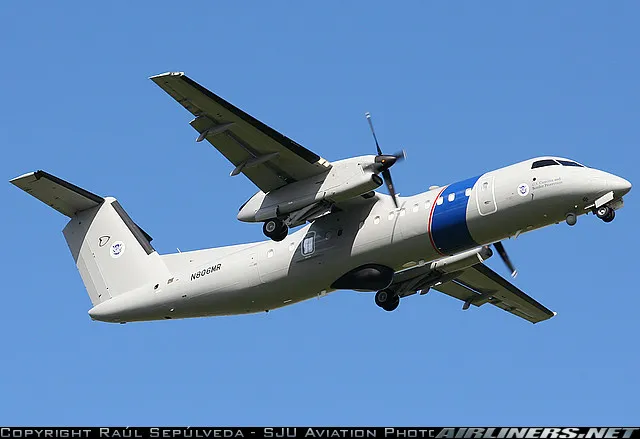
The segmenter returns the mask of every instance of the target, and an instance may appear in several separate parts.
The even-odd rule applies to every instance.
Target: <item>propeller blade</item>
[[[398,208],[398,202],[397,204],[396,194],[391,176],[390,172],[387,168],[386,170],[382,171],[382,174],[384,181],[393,200],[393,202],[396,208]]]
[[[505,264],[511,271],[511,275],[514,279],[517,275],[517,271],[515,267],[511,261],[502,243],[501,242],[497,242],[493,244],[499,255]]]
[[[377,150],[377,153],[379,156],[383,155],[376,136],[372,122],[370,113],[366,111],[365,115],[367,119],[371,131],[374,138]]]

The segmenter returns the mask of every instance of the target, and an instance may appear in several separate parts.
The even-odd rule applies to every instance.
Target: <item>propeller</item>
[[[389,168],[397,162],[406,159],[406,154],[404,150],[391,155],[383,154],[381,149],[372,123],[371,115],[368,111],[365,115],[376,145],[377,155],[375,158],[375,167],[376,171],[382,174],[383,179],[392,198],[396,208],[398,208],[397,198]]]
[[[497,242],[493,244],[498,253],[500,257],[508,268],[511,270],[511,275],[514,279],[517,275],[517,270],[511,261],[508,255],[507,254],[502,242]]]

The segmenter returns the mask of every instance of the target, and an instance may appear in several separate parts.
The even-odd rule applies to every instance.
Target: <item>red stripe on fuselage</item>
[[[441,251],[437,248],[432,236],[432,232],[431,231],[433,215],[437,202],[437,201],[448,186],[448,185],[441,190],[433,201],[430,211],[428,221],[428,233],[431,244],[435,251],[441,255],[445,255],[444,253],[440,252]]]

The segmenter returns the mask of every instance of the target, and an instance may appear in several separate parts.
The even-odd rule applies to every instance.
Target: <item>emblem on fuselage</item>
[[[112,258],[119,258],[123,254],[125,250],[125,246],[123,242],[121,241],[115,241],[117,242],[113,243],[110,249],[110,253]]]
[[[99,239],[99,247],[102,247],[108,243],[110,239],[110,236],[106,235],[105,236],[101,236]]]
[[[523,183],[518,186],[518,194],[523,197],[528,195],[529,193],[529,186],[525,183]]]

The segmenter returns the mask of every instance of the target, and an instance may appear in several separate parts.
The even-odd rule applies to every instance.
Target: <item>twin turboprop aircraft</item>
[[[401,298],[433,289],[462,300],[464,309],[489,303],[535,324],[556,315],[482,263],[496,250],[514,276],[516,272],[500,241],[562,221],[574,226],[578,216],[591,212],[607,223],[613,220],[632,184],[622,178],[560,157],[538,157],[412,196],[396,196],[389,169],[405,154],[383,155],[368,115],[378,154],[329,162],[250,116],[181,73],[166,73],[150,78],[195,117],[190,123],[199,134],[197,141],[207,140],[235,166],[230,175],[245,174],[260,190],[239,208],[238,220],[262,223],[268,241],[171,254],[159,255],[151,244],[152,238],[137,225],[114,198],[98,196],[41,170],[12,179],[12,183],[70,218],[63,232],[94,307],[88,313],[95,321],[124,322],[254,313],[275,309],[341,289],[376,292],[375,301],[383,310],[394,311]],[[391,195],[374,191],[385,183]],[[291,234],[289,229],[303,225]]]

